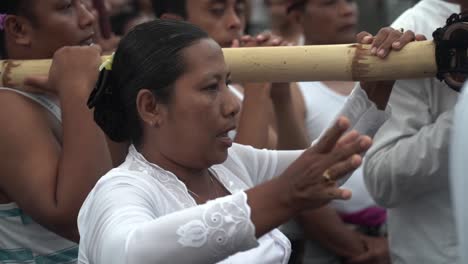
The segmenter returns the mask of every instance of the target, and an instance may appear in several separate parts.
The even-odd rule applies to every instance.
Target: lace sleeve
[[[145,191],[127,187],[101,192],[99,199],[95,193],[92,199],[86,202],[82,209],[78,222],[82,242],[80,256],[84,256],[88,263],[101,264],[113,263],[117,264],[130,263],[148,264],[161,263],[216,263],[238,252],[248,250],[258,245],[255,235],[255,229],[250,219],[250,208],[247,203],[247,195],[243,192],[211,201],[206,204],[186,209],[157,218],[154,217],[150,198],[145,197]]]

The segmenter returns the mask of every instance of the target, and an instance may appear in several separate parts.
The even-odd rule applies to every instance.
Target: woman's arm
[[[107,176],[96,187],[83,206],[78,219],[82,246],[86,258],[92,263],[214,263],[238,252],[250,249],[257,245],[256,239],[292,217],[302,210],[319,207],[333,199],[348,199],[351,193],[339,189],[322,177],[324,170],[329,167],[334,168],[335,173],[331,176],[333,181],[357,167],[361,162],[355,155],[370,147],[370,140],[352,133],[342,137],[343,133],[348,127],[345,120],[340,120],[324,137],[317,145],[303,153],[281,176],[246,191],[214,200],[207,203],[158,217],[155,212],[162,206],[169,209],[171,205],[164,202],[155,191],[155,186],[143,180],[146,175],[131,176],[133,180],[125,180],[126,176],[119,175],[119,169]],[[107,181],[120,181],[113,184]]]

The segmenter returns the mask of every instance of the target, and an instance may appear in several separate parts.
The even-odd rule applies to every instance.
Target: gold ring
[[[331,176],[329,170],[330,169],[328,169],[324,171],[323,176],[328,183],[334,182],[334,181]]]

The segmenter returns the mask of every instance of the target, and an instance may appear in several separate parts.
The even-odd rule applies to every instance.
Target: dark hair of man
[[[294,10],[303,10],[304,7],[307,1],[308,0],[293,0],[295,1],[290,1],[290,3],[287,8],[287,13],[289,13]]]
[[[185,19],[187,18],[186,1],[188,0],[152,0],[152,4],[155,16],[159,18],[160,18],[162,14],[166,13],[170,13],[178,15]]]
[[[1,0],[0,5],[0,14],[13,15],[23,16],[27,18],[32,22],[35,23],[36,19],[33,12],[33,1],[29,0]],[[8,58],[8,53],[5,46],[5,35],[4,30],[0,30],[0,58]]]
[[[196,26],[182,21],[162,20],[157,19],[137,26],[122,39],[114,56],[112,68],[104,85],[106,92],[95,101],[95,121],[112,140],[119,142],[130,140],[134,144],[138,146],[142,139],[142,128],[136,105],[136,100],[138,93],[141,89],[150,89],[159,102],[165,104],[170,102],[174,83],[185,71],[185,62],[181,51],[202,39],[208,38],[207,34]]]

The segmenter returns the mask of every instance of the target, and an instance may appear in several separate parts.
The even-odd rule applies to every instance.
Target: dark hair
[[[288,6],[287,9],[287,13],[289,13],[293,11],[294,10],[303,10],[307,1],[305,0],[293,0],[291,1],[290,1]]]
[[[137,145],[141,144],[142,132],[141,122],[136,107],[136,98],[139,91],[144,88],[150,89],[161,103],[169,103],[173,90],[173,83],[185,72],[185,62],[180,52],[201,39],[208,38],[207,34],[196,26],[182,21],[162,20],[157,19],[143,24],[136,27],[126,36],[122,39],[114,56],[112,68],[103,84],[99,85],[90,98],[90,107],[95,106],[95,120],[110,139],[119,142],[130,140],[133,144]]]
[[[179,15],[185,19],[187,18],[186,1],[188,0],[152,0],[152,4],[155,16],[159,18],[160,18],[161,15],[165,13],[171,13]]]
[[[124,31],[129,22],[139,17],[140,13],[135,10],[127,10],[123,11],[118,13],[119,14],[113,15],[110,19],[111,25],[113,33],[114,33],[119,36],[123,36],[125,32]]]
[[[33,1],[29,0],[1,0],[0,7],[0,14],[16,15],[20,15],[25,17],[29,19],[33,22],[35,21],[35,17],[32,10],[33,5]],[[4,30],[0,30],[0,58],[7,58],[7,51],[5,45],[5,37]]]

